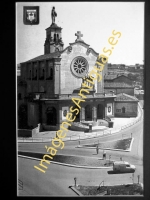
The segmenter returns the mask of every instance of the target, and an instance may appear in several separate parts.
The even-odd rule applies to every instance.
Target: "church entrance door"
[[[57,113],[55,108],[53,107],[48,107],[46,113],[47,111],[47,125],[56,125],[57,121]]]
[[[97,119],[103,119],[104,117],[104,108],[102,104],[98,104],[97,109]]]
[[[91,105],[86,105],[85,108],[85,121],[92,121],[92,109]]]
[[[75,122],[80,122],[80,109],[79,112],[77,115],[74,113],[78,112],[76,110],[73,114],[73,118],[72,116],[73,119],[75,115],[76,117],[74,121]],[[72,110],[77,109],[78,109],[77,105],[76,107],[75,105]]]

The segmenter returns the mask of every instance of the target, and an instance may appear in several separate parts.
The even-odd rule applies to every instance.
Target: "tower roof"
[[[56,29],[60,29],[61,31],[62,28],[58,26],[56,26],[58,25],[54,23],[50,25],[51,26],[44,30],[52,29],[50,30]]]

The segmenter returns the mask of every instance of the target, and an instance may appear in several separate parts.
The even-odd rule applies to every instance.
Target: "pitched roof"
[[[110,82],[105,82],[104,84],[104,88],[115,88],[113,87],[118,88],[133,88],[135,87],[131,85],[123,82],[114,82],[108,83]]]
[[[52,58],[60,57],[61,56],[61,52],[53,52],[55,53],[46,54],[38,56],[30,60],[24,62],[32,62],[39,61]]]
[[[123,76],[126,77],[126,78],[132,80],[127,76],[129,75],[123,74],[121,75],[119,75],[115,78],[113,79],[116,79]]]
[[[112,80],[118,76],[116,75],[105,75],[104,79],[107,80]]]
[[[139,101],[136,97],[123,93],[119,93],[121,94],[117,94],[115,100],[116,101],[122,101],[120,102],[124,101],[133,102],[138,102]]]
[[[111,80],[116,79],[122,76],[127,77],[125,78],[131,79],[126,75],[124,74],[120,75],[116,74],[114,75],[106,75],[104,78],[104,80]]]

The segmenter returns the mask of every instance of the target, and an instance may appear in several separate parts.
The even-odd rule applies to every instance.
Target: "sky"
[[[80,30],[83,35],[82,39],[92,48],[98,53],[101,54],[103,53],[103,48],[109,49],[111,45],[108,43],[108,39],[112,36],[112,31],[121,32],[121,36],[118,40],[118,43],[115,45],[111,55],[110,55],[107,62],[114,64],[119,64],[134,65],[138,63],[143,65],[144,59],[144,2],[32,2],[20,2],[16,4],[16,63],[18,64],[24,62],[40,55],[44,55],[44,44],[46,37],[46,33],[45,29],[49,27],[52,23],[51,14],[52,7],[55,6],[55,10],[57,15],[55,22],[58,26],[62,28],[62,39],[64,43],[64,49],[71,43],[75,42],[76,38],[75,33]],[[23,20],[23,6],[39,6],[40,12],[40,23],[37,25],[24,25]]]

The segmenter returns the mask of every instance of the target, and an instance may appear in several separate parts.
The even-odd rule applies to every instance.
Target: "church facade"
[[[36,127],[38,123],[41,123],[45,130],[58,130],[62,122],[65,121],[65,117],[71,106],[76,110],[76,105],[72,102],[72,98],[79,98],[79,93],[81,89],[83,84],[87,84],[89,86],[88,93],[83,93],[86,97],[85,101],[80,103],[80,111],[76,117],[75,121],[79,122],[90,121],[95,121],[106,118],[106,116],[110,117],[114,117],[114,101],[115,95],[111,93],[104,94],[104,71],[101,71],[102,79],[100,82],[96,81],[93,87],[90,87],[91,83],[90,79],[87,75],[92,69],[96,62],[97,58],[99,54],[94,51],[90,46],[81,39],[82,35],[79,31],[75,34],[78,38],[74,42],[69,44],[69,46],[64,49],[64,45],[62,39],[62,28],[57,26],[58,25],[52,22],[51,26],[46,29],[46,39],[44,45],[44,55],[42,55],[27,61],[21,64],[21,79],[26,82],[26,91],[28,99],[27,101],[28,123],[29,126]]]

